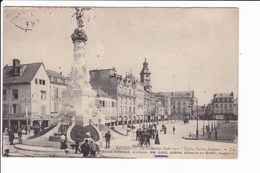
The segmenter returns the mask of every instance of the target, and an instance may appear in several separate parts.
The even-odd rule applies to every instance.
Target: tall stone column
[[[96,97],[96,92],[94,91],[89,83],[90,78],[89,75],[89,70],[85,62],[91,63],[90,62],[85,55],[85,49],[87,40],[87,36],[83,28],[83,23],[80,14],[77,14],[78,26],[74,31],[71,37],[73,44],[73,48],[74,56],[73,63],[70,74],[70,80],[66,90],[64,90],[62,94],[63,100],[63,107],[62,114],[68,118],[68,116],[75,119],[75,125],[85,126],[91,124],[94,120],[93,116],[96,109],[95,101]]]

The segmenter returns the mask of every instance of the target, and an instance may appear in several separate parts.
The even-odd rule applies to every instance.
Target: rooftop
[[[67,79],[70,77],[67,77],[55,71],[51,70],[47,70],[47,75],[50,77],[54,77],[63,79]]]
[[[44,66],[42,62],[38,62],[40,63],[22,64],[19,67],[22,69],[21,74],[20,76],[14,76],[13,70],[13,66],[5,66],[3,70],[3,84],[13,84],[26,83],[30,83],[39,69],[42,64]]]

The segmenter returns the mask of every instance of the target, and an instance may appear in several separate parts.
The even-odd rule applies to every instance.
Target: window
[[[217,104],[216,103],[215,108],[219,108],[219,105]]]
[[[133,99],[133,103],[135,106],[135,99]]]
[[[131,107],[129,107],[129,111],[131,114]]]
[[[13,99],[18,99],[18,89],[14,89],[12,90],[13,92]]]
[[[115,107],[115,102],[112,102],[112,107]]]
[[[15,114],[17,113],[17,104],[13,104],[12,107],[12,113]]]
[[[53,90],[54,94],[53,92],[53,96],[54,98],[58,98],[58,88],[54,87]]]
[[[39,84],[41,85],[45,85],[45,80],[39,79]]]
[[[54,112],[58,112],[58,103],[56,101],[54,104]]]
[[[131,95],[131,89],[129,89],[129,95]]]
[[[127,106],[125,106],[125,113],[127,113]]]
[[[233,106],[232,104],[231,104],[229,104],[229,108],[231,108],[232,110]]]
[[[42,100],[46,100],[46,91],[41,91],[41,98]]]
[[[3,100],[6,100],[7,98],[6,88],[5,90],[4,88],[3,93]]]
[[[3,113],[8,113],[8,105],[3,105]]]
[[[38,84],[38,79],[36,78],[35,80],[35,84]]]
[[[46,115],[46,106],[41,106],[41,113],[42,115]]]
[[[135,107],[133,107],[133,112],[135,115]]]
[[[223,108],[223,104],[220,104],[220,108]]]
[[[228,108],[228,104],[223,105],[226,107],[224,108]]]
[[[125,104],[127,104],[127,98],[125,98]]]
[[[105,101],[102,101],[102,107],[105,107]]]

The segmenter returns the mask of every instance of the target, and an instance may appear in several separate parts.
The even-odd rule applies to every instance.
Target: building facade
[[[198,118],[202,120],[203,118],[203,120],[207,119],[206,114],[206,106],[204,105],[198,105]]]
[[[213,119],[224,120],[229,121],[227,120],[235,119],[234,114],[234,97],[233,92],[229,93],[222,93],[214,94],[212,102],[213,110]]]
[[[47,74],[49,78],[50,82],[50,121],[51,119],[50,123],[55,122],[58,120],[58,114],[62,107],[62,101],[63,103],[62,96],[62,90],[63,92],[66,88],[69,80],[69,77],[67,77],[63,76],[61,72],[59,73],[55,71],[51,70],[47,70]]]
[[[49,103],[50,97],[49,90],[50,82],[43,63],[21,64],[18,59],[13,59],[13,66],[5,66],[3,70],[3,128],[12,128],[16,133],[18,129],[26,127],[30,125],[48,126],[48,123],[50,115],[50,107]]]
[[[145,59],[144,63],[143,61],[143,66],[141,71],[140,74],[140,83],[143,85],[144,89],[144,122],[154,122],[159,121],[158,110],[158,101],[156,97],[154,92],[152,92],[151,75],[146,58]]]
[[[143,107],[141,101],[143,98],[143,88],[138,79],[131,74],[126,74],[124,78],[122,75],[118,75],[114,67],[110,69],[90,70],[90,83],[93,89],[99,89],[106,93],[108,96],[117,101],[117,116],[116,120],[113,120],[115,125],[124,125],[131,124],[139,122],[143,122],[143,117],[142,113]]]
[[[51,115],[58,112],[61,102],[62,102],[61,97],[62,88],[64,88],[66,84],[65,77],[60,74],[61,81],[58,77],[57,80],[54,79],[57,72],[51,71],[46,71],[43,63],[20,64],[20,59],[13,59],[13,66],[5,66],[3,70],[3,129],[8,128],[12,128],[16,133],[19,128],[25,128],[28,126],[32,126],[45,127],[49,126]]]
[[[238,120],[238,98],[235,98],[234,101],[234,120]]]
[[[96,98],[98,108],[98,112],[96,118],[98,118],[99,119],[94,122],[96,122],[107,125],[108,126],[112,126],[116,125],[117,119],[117,103],[116,99],[114,99],[108,96],[108,94],[99,89],[97,90],[95,90],[97,94],[97,100]]]
[[[194,99],[194,91],[184,91],[182,92],[160,92],[159,94],[163,95],[170,99],[170,110],[169,119],[174,120],[183,120],[186,118],[193,119],[196,114],[194,111],[195,110],[195,106],[198,106],[194,104],[192,100]]]

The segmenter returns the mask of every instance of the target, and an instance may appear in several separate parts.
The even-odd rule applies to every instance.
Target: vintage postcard
[[[236,159],[238,155],[238,88],[239,8],[201,8],[117,7],[26,7],[4,6],[3,23],[2,92],[1,96],[2,149],[3,157],[30,157],[125,158],[161,158],[194,159],[200,158],[209,159]]]

